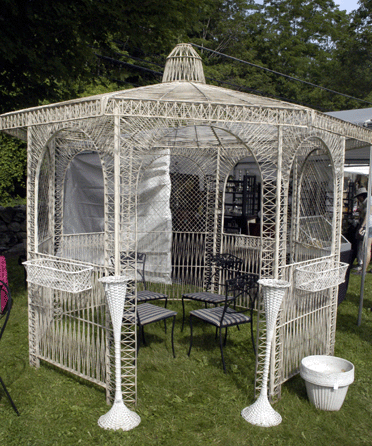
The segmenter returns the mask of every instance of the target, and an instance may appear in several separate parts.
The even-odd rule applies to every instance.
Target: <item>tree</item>
[[[249,62],[267,69],[265,70],[231,60],[203,51],[206,76],[221,81],[220,85],[286,100],[313,107],[323,111],[359,107],[361,103],[327,91],[327,89],[353,94],[350,90],[346,91],[335,75],[340,66],[336,59],[337,49],[345,38],[350,22],[350,17],[345,11],[341,12],[332,0],[301,1],[297,0],[267,0],[260,6],[249,0],[220,0],[209,3],[205,2],[198,21],[189,33],[191,41]],[[288,77],[280,76],[274,72],[284,73]],[[324,89],[316,88],[320,84]],[[298,82],[295,78],[306,82]]]
[[[143,80],[128,67],[113,79],[112,74],[97,56],[110,56],[117,50],[123,55],[133,54],[137,52],[159,55],[170,51],[179,38],[184,35],[184,30],[196,17],[199,6],[198,0],[168,0],[164,2],[149,0],[134,2],[127,0],[76,0],[69,2],[62,0],[2,0],[0,14],[0,113],[29,107],[117,89],[119,81],[131,86],[134,82],[149,83],[149,78]],[[3,135],[0,140],[0,191],[3,201],[15,196],[24,194],[26,163],[26,146]]]
[[[339,44],[335,53],[335,66],[337,66],[337,84],[341,89],[349,94],[372,102],[372,19],[372,0],[359,0],[360,7],[353,12],[351,20],[344,35]]]
[[[194,23],[188,34],[190,41],[222,53],[233,56],[236,58],[258,64],[262,64],[257,43],[261,36],[260,22],[258,18],[261,7],[252,0],[214,0],[209,2],[204,2],[204,6],[200,11],[198,23]],[[236,62],[214,53],[199,49],[204,61],[205,73],[208,83],[216,84],[225,87],[259,94],[262,90],[268,95],[272,92],[269,83],[269,78],[265,72],[244,64]]]
[[[334,71],[333,57],[337,47],[347,29],[349,21],[348,15],[344,11],[340,11],[332,0],[301,1],[297,0],[265,0],[261,20],[261,39],[257,42],[262,61],[267,67],[295,78],[317,85],[330,88],[331,82],[333,87]],[[275,93],[289,100],[309,105],[326,111],[334,108],[334,103],[339,101],[346,102],[344,98],[333,95],[315,87],[296,81],[272,75],[275,85]]]
[[[26,174],[25,170],[26,162],[26,150],[25,143],[10,137],[4,134],[0,134],[0,151],[1,155],[0,160],[0,190],[1,204],[6,204],[13,199],[24,198],[26,190]]]
[[[111,47],[114,40],[119,38],[131,50],[137,47],[149,52],[162,52],[164,48],[169,49],[190,21],[194,20],[198,6],[197,0],[169,0],[165,2],[146,0],[139,2],[132,2],[128,0],[76,0],[69,2],[62,0],[3,0],[0,12],[0,112],[38,105],[42,101],[61,101],[82,94],[87,84],[92,82],[101,83],[97,74],[97,53],[101,54]]]

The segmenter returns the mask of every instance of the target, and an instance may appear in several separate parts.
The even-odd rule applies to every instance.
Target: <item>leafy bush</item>
[[[26,195],[26,173],[27,159],[26,144],[22,141],[10,137],[4,134],[0,134],[0,189],[1,205],[11,205],[15,200],[18,201],[24,199]]]

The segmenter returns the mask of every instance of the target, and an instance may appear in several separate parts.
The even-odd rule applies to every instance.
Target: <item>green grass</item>
[[[367,274],[362,325],[357,327],[359,300],[360,276],[351,275],[347,299],[339,306],[335,355],[350,360],[355,366],[355,382],[350,386],[343,406],[339,412],[327,412],[315,409],[308,401],[303,380],[297,375],[283,386],[281,400],[273,406],[282,415],[283,421],[278,427],[264,428],[251,425],[240,416],[240,410],[254,402],[254,359],[247,325],[239,331],[234,329],[230,331],[225,351],[228,374],[222,372],[219,348],[212,327],[197,326],[191,358],[187,356],[189,341],[189,329],[180,332],[182,311],[180,303],[170,302],[169,307],[178,311],[175,333],[176,359],[172,357],[169,331],[165,334],[162,322],[146,328],[147,346],[141,347],[138,360],[138,404],[135,410],[142,418],[141,424],[130,432],[102,430],[97,424],[98,418],[109,410],[103,390],[45,364],[37,369],[28,366],[27,294],[23,286],[23,272],[16,259],[9,259],[7,265],[14,306],[8,326],[0,345],[0,372],[21,414],[18,418],[0,386],[0,445],[139,445],[218,445],[227,446],[250,445],[308,445],[327,446],[372,445],[372,376],[371,372],[372,312],[372,275]]]

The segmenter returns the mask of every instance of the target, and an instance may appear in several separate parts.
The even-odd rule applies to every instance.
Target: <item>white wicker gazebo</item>
[[[177,300],[186,289],[203,287],[210,254],[226,252],[243,258],[245,272],[258,272],[262,278],[284,279],[291,283],[279,313],[273,342],[269,383],[269,396],[279,397],[282,383],[298,372],[301,359],[309,354],[332,354],[334,350],[338,285],[343,279],[344,267],[340,262],[343,191],[343,169],[345,149],[372,145],[372,135],[370,131],[305,107],[205,84],[201,58],[189,44],[179,44],[168,56],[162,84],[109,93],[0,115],[0,130],[28,142],[27,242],[29,297],[29,362],[36,366],[43,360],[104,387],[109,399],[114,390],[112,331],[107,313],[103,289],[98,279],[104,275],[136,269],[135,260],[121,261],[123,253],[146,252],[146,275],[149,286]],[[226,202],[232,191],[226,187],[237,164],[244,159],[254,166],[260,189],[257,216],[259,234],[235,233],[225,230]],[[123,395],[128,404],[136,401],[136,332],[130,317],[122,326]],[[258,352],[256,366],[256,389],[260,389],[265,352],[265,324],[260,302],[258,308]],[[126,311],[135,311],[128,301]]]

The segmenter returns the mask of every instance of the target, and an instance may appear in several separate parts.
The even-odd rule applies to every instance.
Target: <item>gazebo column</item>
[[[285,236],[282,232],[284,229],[281,224],[282,222],[282,213],[284,210],[281,205],[282,181],[282,161],[283,157],[282,148],[282,128],[283,127],[279,126],[278,131],[278,149],[277,168],[276,191],[276,202],[275,209],[276,207],[275,228],[275,242],[274,255],[273,274],[273,278],[278,279],[279,271],[279,263],[281,250],[283,249],[282,242],[281,242]]]
[[[115,275],[118,276],[120,275],[120,209],[121,200],[120,187],[120,119],[117,108],[116,110],[115,118],[114,135],[114,251]]]

